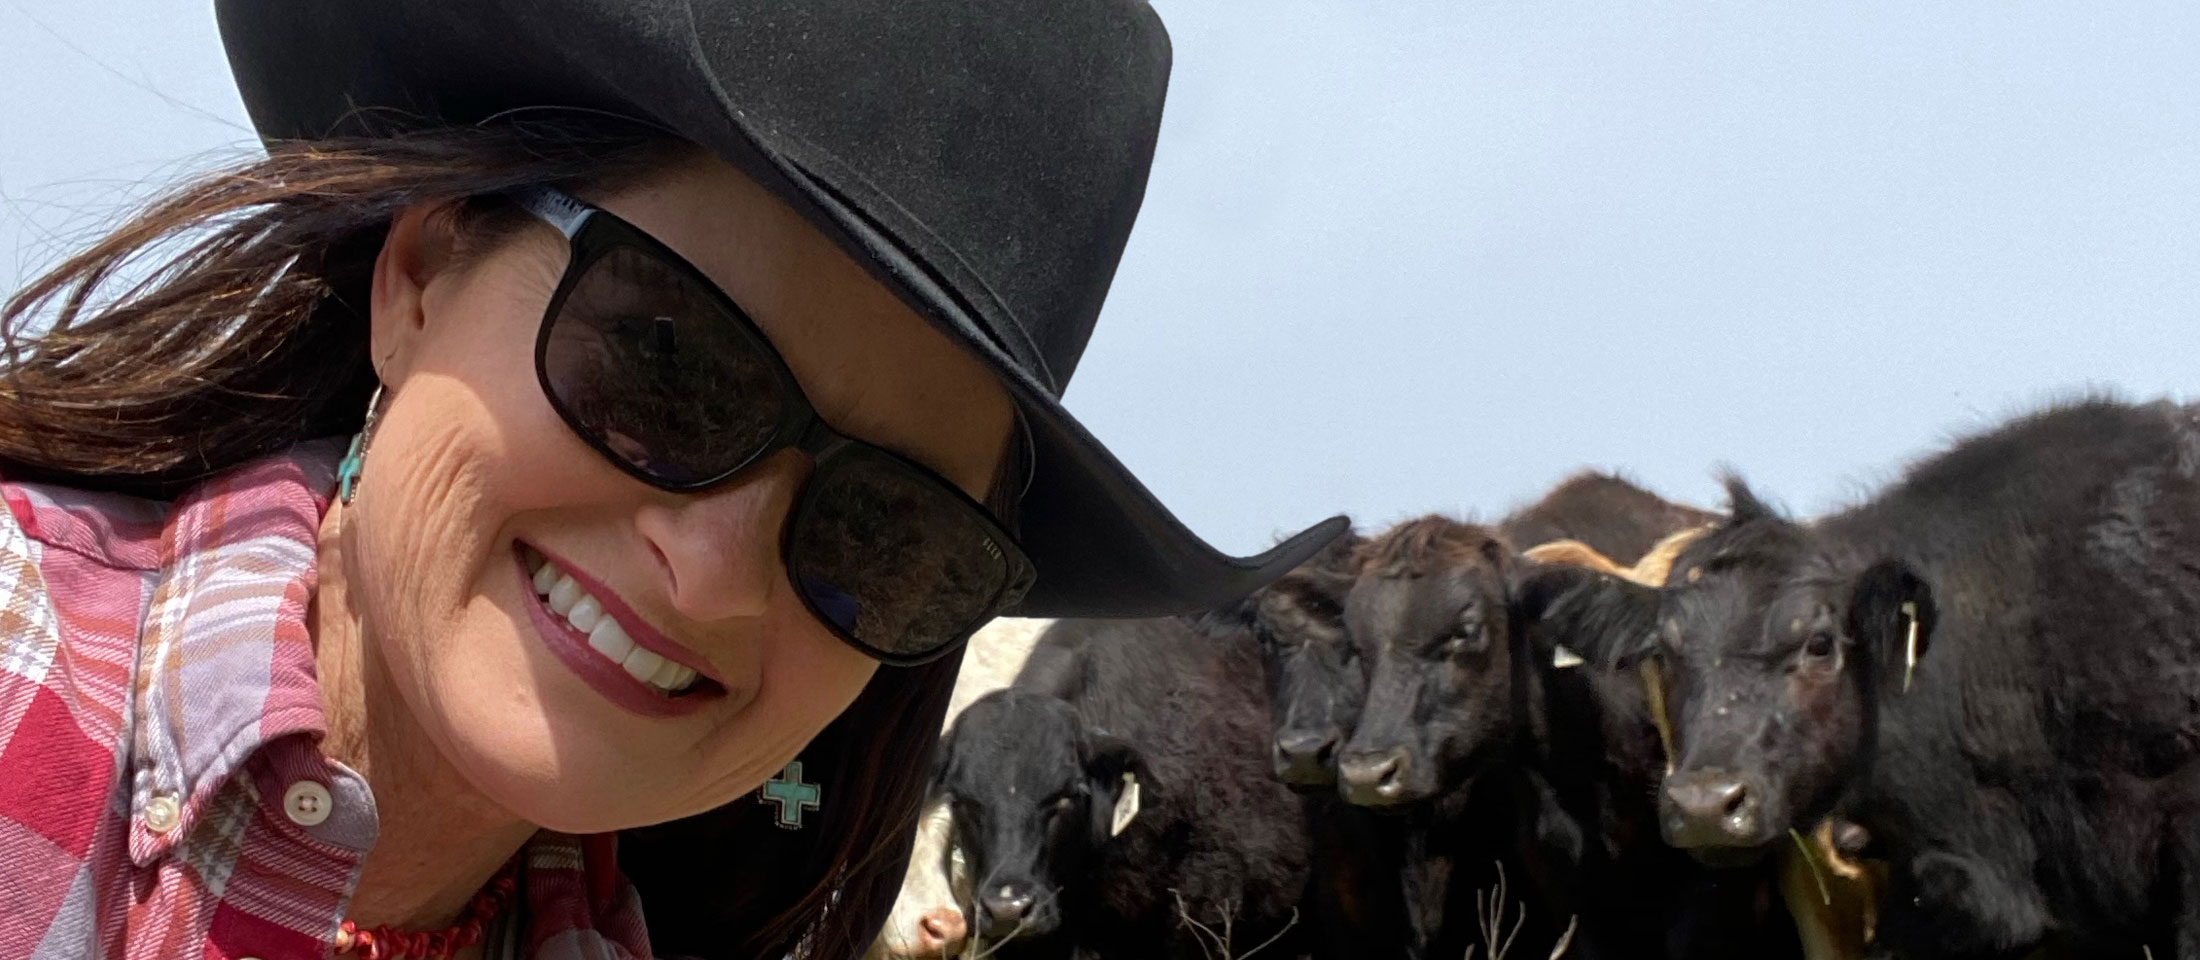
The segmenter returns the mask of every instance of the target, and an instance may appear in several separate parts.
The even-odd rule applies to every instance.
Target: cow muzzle
[[[1406,780],[1412,761],[1411,755],[1401,746],[1387,750],[1348,753],[1338,763],[1339,790],[1347,801],[1356,805],[1377,807],[1398,805],[1419,798],[1410,794]]]
[[[1278,735],[1274,742],[1273,770],[1276,778],[1287,785],[1302,788],[1326,788],[1335,784],[1336,774],[1332,765],[1338,738],[1334,732],[1287,731]]]
[[[1667,779],[1661,798],[1661,824],[1666,840],[1673,846],[1692,849],[1757,847],[1766,842],[1762,804],[1763,788],[1747,778],[1721,770],[1709,769],[1677,773]]]
[[[1028,932],[1037,899],[1031,887],[1007,883],[979,897],[978,919],[981,933],[987,940],[1000,941]]]

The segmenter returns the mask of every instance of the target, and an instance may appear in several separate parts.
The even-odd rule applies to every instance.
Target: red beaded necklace
[[[361,931],[350,919],[343,921],[333,942],[336,955],[354,955],[363,960],[398,960],[402,958],[421,958],[425,960],[449,960],[456,953],[479,942],[489,921],[501,911],[516,889],[518,858],[514,858],[479,892],[461,913],[459,922],[444,930],[429,932],[414,932],[399,930],[387,925]]]

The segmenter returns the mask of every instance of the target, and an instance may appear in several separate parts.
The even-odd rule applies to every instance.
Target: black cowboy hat
[[[392,116],[424,124],[469,124],[539,106],[602,110],[653,123],[712,150],[753,176],[853,254],[921,314],[991,366],[1017,401],[1032,432],[1034,471],[1017,525],[1039,577],[1016,613],[1039,616],[1145,616],[1215,606],[1250,592],[1298,564],[1347,527],[1342,517],[1328,520],[1251,559],[1223,555],[1185,528],[1058,401],[1089,338],[1144,193],[1164,97],[1171,52],[1163,25],[1143,0],[265,0],[216,0],[221,34],[245,103],[261,136],[274,140],[362,134],[364,116],[386,131]]]

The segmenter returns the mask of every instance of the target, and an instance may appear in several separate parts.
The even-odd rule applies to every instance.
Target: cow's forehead
[[[1458,565],[1427,576],[1369,576],[1357,582],[1347,600],[1347,625],[1394,626],[1408,625],[1425,618],[1449,618],[1462,606],[1472,601],[1502,597],[1502,591],[1496,587],[1496,572],[1483,565]]]
[[[1718,662],[1727,653],[1754,649],[1762,645],[1764,623],[1779,604],[1781,581],[1761,568],[1729,567],[1690,567],[1696,574],[1661,593],[1661,626],[1692,660]]]
[[[1066,704],[1049,703],[1036,696],[1003,701],[974,703],[964,714],[963,722],[976,722],[975,736],[962,746],[958,790],[995,790],[1020,793],[1043,789],[1047,794],[1075,780],[1081,773],[1078,746],[1080,730]]]

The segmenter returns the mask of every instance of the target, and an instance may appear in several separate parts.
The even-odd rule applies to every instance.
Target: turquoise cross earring
[[[760,801],[774,803],[778,808],[775,824],[783,829],[796,830],[802,828],[803,813],[820,809],[821,789],[820,785],[803,782],[803,764],[798,760],[790,762],[779,776],[763,784],[759,792]]]
[[[337,467],[338,493],[341,502],[348,505],[352,501],[363,465],[366,449],[377,421],[384,388],[379,383],[372,394],[362,428],[353,438],[346,454]]]

